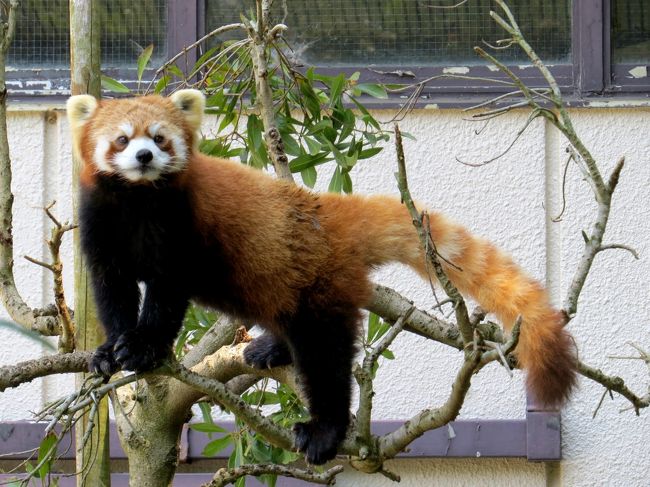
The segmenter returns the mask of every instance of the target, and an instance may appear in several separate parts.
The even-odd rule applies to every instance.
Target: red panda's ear
[[[91,119],[95,112],[98,106],[98,102],[92,95],[77,95],[69,98],[66,105],[67,116],[72,134],[73,146],[73,150],[75,157],[80,158],[80,150],[79,146],[83,128],[87,121]]]
[[[98,101],[91,95],[77,95],[69,98],[66,104],[67,117],[73,133],[87,122],[93,115],[98,105]]]
[[[198,90],[192,89],[187,89],[183,90],[180,90],[171,95],[171,100],[183,113],[187,122],[193,130],[198,130],[200,127],[205,107],[205,97],[203,93]]]

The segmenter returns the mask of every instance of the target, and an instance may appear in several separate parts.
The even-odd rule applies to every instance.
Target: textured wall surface
[[[404,141],[412,193],[421,202],[448,215],[509,251],[530,273],[547,284],[556,303],[561,303],[580,255],[582,240],[580,233],[595,216],[595,202],[575,165],[568,169],[566,188],[566,211],[558,224],[551,221],[562,206],[562,176],[566,145],[553,128],[538,120],[502,159],[482,168],[471,168],[456,161],[478,162],[503,152],[527,117],[525,113],[514,113],[492,122],[477,136],[478,125],[465,121],[463,112],[430,110],[413,112],[400,126],[418,139]],[[626,343],[632,340],[650,349],[650,256],[650,109],[586,109],[572,111],[576,128],[607,174],[622,154],[628,158],[614,202],[607,242],[632,244],[642,257],[637,262],[626,252],[615,250],[600,254],[585,288],[576,318],[570,324],[583,360],[623,376],[633,389],[643,393],[648,382],[647,368],[639,361],[609,359],[607,355],[628,355],[633,351]],[[401,474],[405,485],[605,485],[645,486],[650,461],[648,412],[643,411],[640,418],[630,411],[618,412],[627,405],[622,399],[606,400],[595,419],[591,418],[602,393],[601,387],[581,379],[579,389],[563,413],[563,460],[559,467],[514,460],[408,460],[392,462],[390,467]],[[71,218],[71,168],[67,126],[62,112],[18,106],[10,114],[10,139],[14,168],[16,267],[19,289],[32,307],[50,302],[51,277],[20,257],[26,254],[40,259],[47,255],[42,236],[47,225],[40,207],[57,199],[56,212],[62,219]],[[425,407],[441,403],[447,395],[460,355],[419,338],[402,333],[392,347],[398,360],[384,362],[378,374],[375,419],[407,418]],[[525,404],[521,373],[512,380],[501,367],[493,365],[483,370],[474,380],[460,418],[524,418]],[[29,412],[73,387],[72,378],[47,378],[0,395],[0,420],[28,419]],[[397,194],[394,177],[395,157],[391,146],[374,159],[360,162],[353,172],[356,192]],[[390,266],[377,272],[375,281],[390,285],[428,310],[435,304],[429,288],[407,269]],[[0,329],[0,363],[4,365],[37,356],[43,352],[37,345]],[[347,472],[336,485],[390,485],[384,478]],[[71,238],[64,245],[65,273],[68,298],[72,303]],[[319,188],[327,188],[327,168],[319,173]],[[378,111],[381,120],[391,119],[391,111]]]

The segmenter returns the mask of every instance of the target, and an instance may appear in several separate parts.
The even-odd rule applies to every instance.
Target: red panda
[[[391,261],[404,262],[426,277],[425,258],[406,208],[393,197],[327,194],[319,195],[241,164],[204,155],[196,149],[205,100],[197,90],[181,90],[167,98],[157,96],[101,101],[86,95],[70,97],[67,106],[75,153],[82,162],[80,193],[80,225],[82,249],[90,269],[99,316],[108,337],[92,358],[91,369],[108,377],[119,369],[143,371],[156,367],[168,354],[190,299],[263,325],[267,333],[252,341],[245,350],[245,360],[255,367],[272,367],[293,362],[302,377],[311,415],[311,421],[295,425],[295,443],[310,463],[321,464],[333,458],[349,424],[351,369],[359,331],[360,311],[371,299],[370,269]],[[430,212],[431,233],[440,253],[451,265],[443,264],[452,282],[501,319],[508,330],[518,316],[524,317],[516,356],[527,372],[528,385],[542,403],[557,405],[565,401],[575,383],[576,368],[573,345],[558,312],[552,308],[544,288],[521,271],[503,252],[437,213]],[[138,283],[146,284],[142,305]]]

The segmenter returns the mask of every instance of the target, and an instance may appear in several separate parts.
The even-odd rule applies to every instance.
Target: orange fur
[[[135,99],[103,101],[92,117],[87,117],[74,127],[75,146],[84,161],[81,180],[83,186],[92,187],[98,171],[92,161],[98,135],[107,134],[113,137],[118,125],[127,120],[138,130],[144,130],[153,121],[162,122],[181,131],[188,147],[188,165],[178,174],[174,184],[189,195],[196,227],[206,242],[218,238],[226,258],[233,266],[231,285],[238,294],[238,310],[245,309],[248,317],[276,329],[281,326],[282,318],[295,313],[301,299],[307,299],[314,308],[322,309],[342,303],[362,307],[368,304],[372,291],[368,275],[371,268],[392,261],[404,262],[426,276],[425,259],[407,211],[396,199],[384,196],[345,196],[330,194],[317,195],[240,164],[205,156],[196,151],[195,128],[168,98],[144,97]],[[430,213],[431,233],[440,254],[459,268],[443,264],[448,275],[460,291],[473,297],[486,309],[496,313],[508,330],[519,315],[524,317],[516,356],[527,372],[528,385],[540,401],[551,405],[563,403],[575,383],[575,359],[571,339],[540,285],[521,271],[503,252],[437,213]]]
[[[472,235],[464,228],[448,220],[444,216],[431,212],[430,217],[431,235],[442,257],[454,266],[441,261],[446,274],[461,292],[471,296],[485,309],[495,313],[509,331],[519,315],[523,317],[516,354],[521,365],[527,372],[527,384],[538,400],[549,406],[560,405],[567,399],[576,381],[576,362],[573,340],[565,329],[561,314],[552,308],[546,292],[541,285],[527,275],[504,253],[487,241]],[[424,254],[406,208],[395,199],[383,196],[374,197],[325,195],[321,199],[324,210],[333,212],[332,219],[342,222],[338,228],[351,248],[365,255],[367,265],[379,265],[392,261],[399,261],[416,269],[423,277],[427,276]]]

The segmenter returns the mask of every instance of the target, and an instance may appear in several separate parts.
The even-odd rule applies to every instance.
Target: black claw
[[[286,344],[278,338],[271,334],[266,333],[258,337],[248,344],[244,351],[244,358],[247,364],[253,367],[260,369],[270,368],[292,364],[292,358],[289,350]]]
[[[116,372],[121,368],[115,359],[113,351],[113,345],[110,341],[100,346],[93,355],[90,361],[89,367],[90,371],[98,374],[104,377],[106,381]]]
[[[129,330],[121,336],[115,343],[114,350],[115,359],[122,369],[129,370],[139,373],[145,372],[156,368],[169,355],[169,346],[156,340],[146,333],[141,332],[137,330]]]
[[[294,425],[294,447],[299,451],[305,454],[305,460],[310,464],[317,465],[321,465],[330,460],[334,459],[337,453],[338,446],[344,437],[345,428],[341,434],[341,429],[334,424],[312,421],[305,423],[298,423]]]

